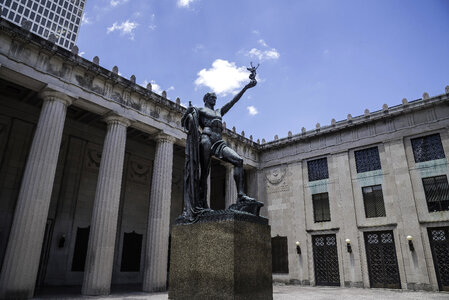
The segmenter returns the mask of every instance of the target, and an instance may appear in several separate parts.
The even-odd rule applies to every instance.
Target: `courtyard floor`
[[[278,300],[325,300],[329,299],[336,300],[350,299],[359,300],[440,300],[449,300],[449,292],[422,292],[395,290],[379,289],[344,288],[336,287],[309,287],[290,285],[276,285],[273,286],[273,299]],[[32,299],[121,299],[136,300],[144,299],[157,300],[168,299],[167,293],[151,293],[119,291],[114,291],[110,296],[102,297],[82,296],[74,294],[69,290],[54,290],[50,289],[41,293],[40,295]]]

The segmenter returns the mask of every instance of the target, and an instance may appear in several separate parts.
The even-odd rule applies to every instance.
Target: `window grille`
[[[441,141],[440,134],[433,134],[427,136],[416,138],[411,140],[415,161],[416,162],[423,162],[438,159],[444,158],[445,156],[443,147]]]
[[[354,152],[356,164],[357,173],[367,172],[370,171],[377,170],[381,169],[381,165],[380,160],[378,149],[377,147],[373,147],[367,149],[359,150]]]
[[[308,161],[308,172],[309,182],[329,178],[328,171],[327,158],[320,158],[322,159],[311,160],[313,161]]]
[[[446,175],[442,175],[440,176],[422,178],[423,185],[426,199],[429,212],[444,211],[449,210],[449,187]]]
[[[288,258],[287,237],[275,236],[277,237],[275,237],[271,239],[272,247],[272,272],[275,273],[280,273],[287,274],[289,273],[288,264]]]
[[[319,193],[321,194],[316,194],[312,195],[313,206],[314,216],[314,222],[324,222],[329,221],[331,220],[330,216],[330,212],[329,203],[328,193]]]
[[[365,212],[366,218],[382,217],[386,216],[386,214],[383,197],[381,184],[373,186],[363,187],[362,190],[363,195]]]

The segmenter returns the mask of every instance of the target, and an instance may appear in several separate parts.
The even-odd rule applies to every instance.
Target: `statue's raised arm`
[[[251,81],[237,94],[236,94],[234,98],[223,106],[220,111],[222,116],[228,112],[233,106],[240,99],[247,89],[254,87],[257,83],[256,78],[256,71],[259,66],[255,67],[253,66],[251,61],[251,67],[246,69],[251,72],[250,76],[249,77]]]

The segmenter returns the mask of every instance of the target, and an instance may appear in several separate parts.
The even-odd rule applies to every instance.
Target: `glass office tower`
[[[53,33],[56,38],[56,44],[69,50],[75,45],[82,18],[83,9],[85,4],[85,0],[0,0],[1,16],[6,19],[20,26],[26,21],[32,22],[30,31],[46,39]]]

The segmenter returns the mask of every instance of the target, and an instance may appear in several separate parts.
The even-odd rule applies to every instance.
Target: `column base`
[[[228,210],[215,211],[206,218],[201,218],[197,223],[186,225],[180,224],[173,227],[171,235],[171,248],[169,282],[169,299],[272,299],[271,241],[270,232],[270,227],[266,218],[256,216],[245,213],[239,213]]]

